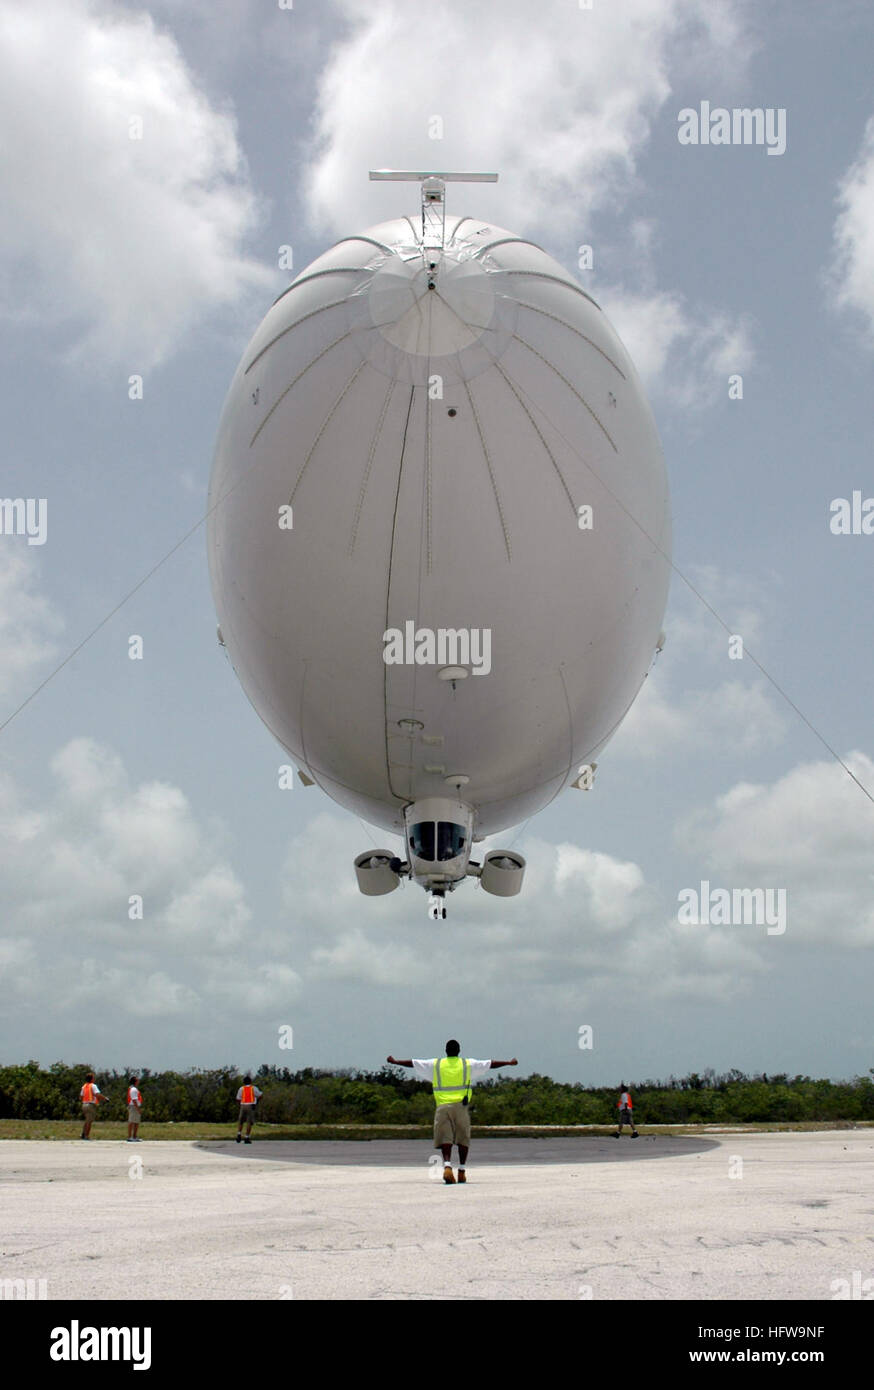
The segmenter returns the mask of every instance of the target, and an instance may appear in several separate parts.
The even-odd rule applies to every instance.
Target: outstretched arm
[[[496,1069],[509,1066],[518,1066],[518,1059],[514,1058],[506,1061],[500,1060],[491,1060],[491,1069]]]
[[[413,1064],[412,1059],[400,1060],[390,1055],[386,1059],[387,1063],[403,1067],[412,1068]]]

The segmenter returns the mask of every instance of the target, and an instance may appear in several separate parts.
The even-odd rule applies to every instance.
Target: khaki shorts
[[[242,1126],[244,1123],[249,1124],[253,1123],[255,1116],[255,1105],[241,1105],[239,1112],[238,1125]]]
[[[471,1131],[470,1108],[459,1102],[438,1106],[435,1113],[434,1126],[434,1147],[438,1148],[446,1144],[453,1144],[470,1147]]]
[[[627,1124],[634,1128],[634,1123],[631,1110],[624,1108],[619,1111],[618,1122],[620,1125]]]
[[[128,1123],[139,1124],[141,1119],[141,1110],[133,1104],[128,1107]]]
[[[93,1121],[96,1116],[98,1107],[96,1103],[91,1102],[87,1103],[83,1103],[83,1119],[86,1121]]]

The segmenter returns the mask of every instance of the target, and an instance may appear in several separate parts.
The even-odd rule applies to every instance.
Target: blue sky
[[[828,524],[833,498],[874,495],[870,403],[874,362],[874,18],[865,4],[621,3],[502,1],[500,27],[453,0],[430,7],[425,45],[420,11],[400,3],[113,5],[53,2],[28,10],[0,0],[0,98],[4,199],[0,217],[4,497],[47,498],[47,543],[0,535],[0,723],[203,517],[217,418],[238,358],[288,273],[278,268],[279,246],[292,245],[296,273],[340,235],[414,209],[415,189],[367,183],[369,166],[497,168],[498,186],[451,189],[450,211],[469,211],[532,238],[574,271],[581,244],[593,246],[594,269],[575,271],[611,317],[643,375],[667,453],[677,565],[873,794],[871,536],[834,536]],[[0,734],[0,1056],[144,1066],[260,1064],[379,1067],[385,1055],[430,1055],[454,1034],[472,1056],[519,1056],[521,1070],[595,1082],[731,1067],[850,1076],[874,1065],[869,1002],[874,931],[874,807],[750,660],[729,661],[725,631],[675,575],[664,650],[628,720],[602,755],[593,792],[571,792],[508,836],[530,861],[523,897],[506,904],[468,888],[454,897],[448,930],[436,932],[412,886],[382,902],[357,895],[351,859],[373,841],[367,829],[315,789],[277,790],[282,753],[249,706],[219,648],[200,526]],[[706,879],[717,887],[787,889],[787,930],[678,923],[678,894]],[[706,99],[712,106],[785,108],[788,147],[680,145],[677,113]],[[143,895],[143,920],[128,920],[129,895]],[[728,377],[743,375],[743,399],[729,400]],[[130,635],[143,636],[143,660],[128,659]],[[143,400],[128,399],[130,376],[143,376]],[[277,1047],[285,1024],[294,1026],[294,1051]],[[577,1047],[582,1024],[594,1027],[594,1048]]]

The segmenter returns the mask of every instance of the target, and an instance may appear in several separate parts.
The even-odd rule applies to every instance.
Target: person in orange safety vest
[[[617,1105],[618,1112],[618,1132],[612,1137],[619,1138],[624,1124],[628,1124],[632,1131],[631,1138],[639,1137],[633,1118],[633,1101],[629,1090],[625,1086],[625,1082],[620,1082],[620,1095]]]
[[[240,1105],[236,1142],[240,1143],[242,1139],[242,1133],[244,1122],[246,1126],[245,1144],[251,1144],[251,1132],[254,1119],[256,1106],[262,1095],[260,1089],[253,1084],[251,1075],[244,1076],[243,1084],[238,1090],[236,1098]]]
[[[89,1073],[85,1082],[80,1090],[80,1097],[83,1113],[83,1127],[80,1139],[89,1140],[92,1123],[97,1114],[98,1107],[101,1100],[106,1099],[95,1082],[94,1073]]]

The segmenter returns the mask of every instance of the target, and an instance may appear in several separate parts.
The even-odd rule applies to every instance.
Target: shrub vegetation
[[[867,1076],[838,1081],[783,1074],[748,1076],[736,1069],[720,1075],[710,1070],[661,1081],[647,1080],[631,1085],[636,1123],[661,1124],[874,1121],[874,1068]],[[100,1072],[88,1064],[53,1063],[47,1070],[33,1061],[0,1068],[0,1119],[62,1119],[80,1115],[79,1093],[87,1072],[94,1070],[99,1087],[109,1098],[100,1107],[101,1119],[124,1120],[128,1076],[137,1073],[145,1100],[144,1118],[151,1122],[226,1122],[236,1117],[236,1092],[243,1078],[235,1066],[162,1072],[139,1068]],[[251,1074],[264,1094],[257,1116],[261,1122],[283,1124],[428,1124],[434,1112],[430,1086],[404,1070],[385,1065],[379,1071],[303,1069],[296,1071],[265,1064]],[[477,1125],[606,1125],[616,1120],[617,1088],[558,1082],[536,1073],[524,1078],[497,1075],[474,1089],[473,1117]]]

